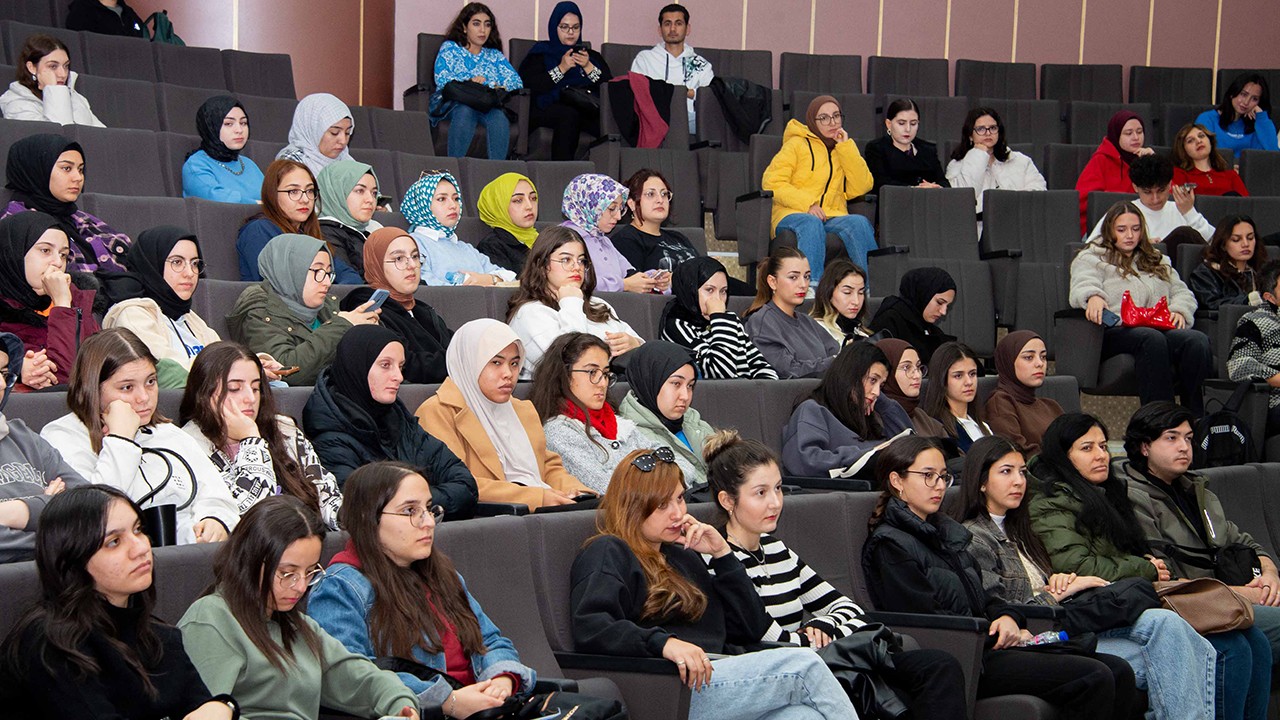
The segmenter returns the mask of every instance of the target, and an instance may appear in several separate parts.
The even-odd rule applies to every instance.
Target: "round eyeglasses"
[[[427,518],[430,517],[434,523],[438,523],[442,521],[445,511],[443,507],[439,505],[434,505],[429,508],[424,506],[413,506],[400,511],[390,512],[385,511],[379,514],[386,515],[397,516],[407,518],[413,527],[422,528],[427,526]]]

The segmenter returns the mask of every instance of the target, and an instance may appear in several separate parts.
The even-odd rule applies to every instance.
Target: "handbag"
[[[563,103],[584,114],[594,117],[598,115],[601,104],[600,96],[590,88],[582,86],[569,86],[562,89],[560,93],[560,98]]]
[[[1161,601],[1150,582],[1142,578],[1125,578],[1101,587],[1091,588],[1077,593],[1062,601],[1061,606],[1064,612],[1062,626],[1072,638],[1084,633],[1094,633],[1135,624],[1141,614],[1147,610],[1161,607]]]
[[[1245,586],[1261,575],[1262,571],[1259,557],[1255,549],[1241,543],[1232,543],[1216,548],[1198,548],[1169,543],[1165,544],[1153,543],[1153,547],[1165,553],[1182,564],[1212,571],[1215,578],[1230,586]]]
[[[472,81],[450,81],[444,85],[441,91],[443,100],[460,103],[483,113],[501,107],[506,101],[507,93]]]
[[[1128,290],[1123,293],[1121,308],[1121,319],[1124,327],[1147,327],[1165,330],[1171,330],[1175,328],[1168,306],[1167,296],[1162,296],[1154,307],[1143,307],[1135,305]]]
[[[894,670],[893,656],[903,650],[902,638],[882,623],[871,623],[844,637],[836,639],[816,652],[842,687],[857,711],[857,717],[878,720],[895,720],[909,715],[909,709],[885,679],[882,670]]]
[[[1186,580],[1155,582],[1155,589],[1164,607],[1177,613],[1202,635],[1207,635],[1252,627],[1254,620],[1253,606],[1249,601],[1233,591],[1222,581],[1211,578],[1198,578]]]

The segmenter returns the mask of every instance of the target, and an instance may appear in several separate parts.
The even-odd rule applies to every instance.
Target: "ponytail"
[[[773,300],[773,290],[769,285],[768,280],[769,276],[776,275],[780,270],[783,261],[790,259],[806,259],[805,255],[796,247],[780,246],[773,251],[757,268],[757,293],[751,305],[743,315],[744,320]]]

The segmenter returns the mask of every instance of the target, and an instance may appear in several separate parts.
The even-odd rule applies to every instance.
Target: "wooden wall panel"
[[[860,55],[865,58],[876,53],[879,0],[817,0],[816,24],[814,29],[815,53],[824,54],[849,54]]]
[[[942,58],[945,42],[946,0],[884,0],[882,56],[902,57]]]
[[[1014,10],[1015,0],[951,0],[949,58],[953,61],[960,58],[976,60],[1007,62],[1011,60],[1014,23]]]
[[[1043,63],[1075,63],[1079,60],[1081,0],[1020,0],[1017,22],[1018,38],[1016,61]],[[1093,0],[1096,5],[1100,0]]]

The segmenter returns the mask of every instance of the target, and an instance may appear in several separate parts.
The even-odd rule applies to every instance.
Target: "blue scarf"
[[[550,39],[537,42],[530,51],[530,55],[541,54],[545,71],[549,71],[560,64],[562,57],[573,47],[559,42],[558,26],[565,15],[570,14],[576,15],[585,30],[585,22],[578,6],[575,2],[564,0],[555,6],[548,21],[548,34]],[[564,79],[552,87],[550,91],[538,99],[538,107],[545,107],[557,101],[563,88],[571,86],[588,86],[592,84],[581,67],[574,66],[564,75]]]
[[[406,193],[401,204],[401,212],[413,227],[427,227],[443,234],[444,240],[453,235],[456,228],[443,225],[435,216],[431,209],[431,202],[438,185],[442,180],[450,183],[458,190],[461,207],[461,193],[460,186],[456,179],[448,172],[440,172],[426,175],[413,184]]]

